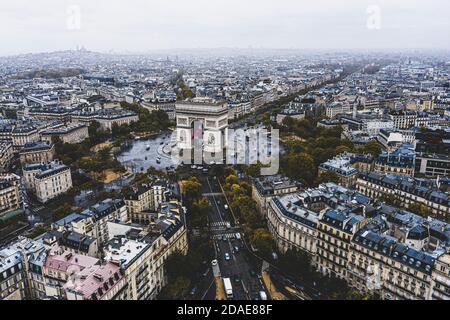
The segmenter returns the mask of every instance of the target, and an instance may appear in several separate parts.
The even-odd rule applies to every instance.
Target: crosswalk
[[[215,240],[222,240],[225,235],[226,240],[230,240],[235,238],[235,233],[226,233],[222,234],[216,234],[211,237]]]
[[[210,224],[211,228],[226,228],[226,226],[227,222],[225,221],[220,221],[216,222],[213,222]]]

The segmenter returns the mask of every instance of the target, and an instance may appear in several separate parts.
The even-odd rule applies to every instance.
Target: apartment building
[[[346,280],[349,285],[360,292],[369,293],[376,293],[383,299],[450,299],[450,269],[448,249],[450,245],[450,225],[443,221],[431,218],[425,218],[398,208],[375,201],[359,192],[330,183],[317,188],[275,197],[269,203],[268,226],[280,250],[297,249],[309,253],[313,264],[319,272]]]
[[[358,173],[358,170],[351,165],[352,163],[351,158],[345,154],[342,154],[319,165],[318,172],[318,176],[319,176],[329,171],[335,172],[339,178],[339,183],[345,187],[351,187],[355,185]]]
[[[26,189],[34,193],[38,201],[42,203],[45,203],[54,198],[68,191],[72,186],[72,182],[71,171],[69,167],[56,160],[45,163],[25,164],[23,171],[24,182]]]
[[[6,217],[14,213],[14,212],[22,209],[22,199],[21,194],[19,189],[20,181],[20,177],[14,174],[9,174],[0,176],[0,217]]]
[[[428,177],[437,177],[450,176],[450,156],[447,154],[431,154],[417,153],[415,161],[415,172],[416,174],[420,173]]]
[[[88,128],[86,125],[78,123],[71,123],[71,124],[60,126],[41,132],[41,138],[43,141],[47,141],[51,143],[56,140],[58,140],[64,143],[73,144],[80,143],[89,137]]]
[[[390,152],[397,149],[401,147],[401,145],[408,144],[413,145],[415,142],[415,130],[401,130],[395,131],[391,130],[387,130],[381,129],[377,137],[377,141],[383,146],[383,149]]]
[[[0,250],[0,300],[12,300],[35,299],[41,299],[46,297],[45,288],[45,283],[42,271],[42,267],[45,260],[46,254],[48,248],[41,242],[21,237],[17,241]]]
[[[167,283],[164,267],[166,259],[175,252],[187,253],[188,245],[185,221],[185,212],[177,200],[161,203],[158,212],[153,213],[151,224],[146,226],[133,225],[114,220],[108,222],[110,229],[108,240],[101,247],[101,255],[90,249],[96,246],[96,238],[71,231],[59,231],[54,229],[45,233],[34,240],[21,237],[16,241],[0,249],[0,300],[7,299],[23,300],[28,299],[87,300],[142,300],[155,299],[157,295]],[[66,218],[67,222],[59,221],[54,228],[67,225],[68,221],[72,221],[73,227],[82,227],[82,219],[74,214]]]
[[[450,283],[449,279],[450,269],[450,254],[447,252],[436,259],[435,263],[435,267],[432,274],[432,280],[431,285],[432,289],[430,299],[433,300],[450,300]]]
[[[58,299],[67,299],[65,284],[73,281],[86,269],[94,268],[102,263],[99,259],[85,255],[80,255],[69,252],[49,252],[42,267],[42,272],[44,277],[45,287],[45,293],[47,297],[52,297]]]
[[[64,285],[65,295],[68,300],[124,300],[127,283],[122,271],[118,265],[110,262],[105,263],[107,264],[99,265],[94,265],[84,269],[77,273],[73,280],[67,281]]]
[[[103,109],[96,111],[76,111],[72,112],[71,117],[71,121],[75,123],[82,123],[89,126],[92,121],[96,121],[100,123],[101,128],[105,130],[111,130],[113,125],[113,124],[122,125],[128,125],[139,120],[138,115],[135,113],[130,111],[119,109]]]
[[[18,113],[18,116],[30,117],[41,120],[46,120],[51,121],[56,120],[64,122],[70,121],[70,110],[63,107],[52,107],[36,106],[38,107],[25,108],[22,113]]]
[[[35,126],[30,125],[26,126],[18,126],[14,127],[11,131],[9,131],[7,135],[11,140],[13,144],[13,148],[14,152],[18,152],[25,144],[39,141],[40,139],[38,130]]]
[[[175,201],[162,204],[160,213],[154,213],[154,219],[149,227],[138,229],[129,226],[125,226],[127,231],[125,235],[116,236],[107,243],[105,250],[105,260],[119,264],[123,270],[128,285],[125,299],[132,300],[146,300],[155,299],[157,295],[166,284],[167,282],[164,269],[164,264],[167,258],[175,252],[187,253],[187,232],[185,224],[184,212],[179,203]]]
[[[338,115],[351,114],[353,111],[353,107],[348,103],[344,103],[336,102],[326,106],[325,110],[325,114],[328,119],[333,119],[337,117]]]
[[[103,245],[111,239],[108,227],[108,222],[128,222],[128,214],[125,202],[121,199],[107,199],[79,213],[74,213],[56,222],[52,225],[52,229],[62,232],[66,231],[75,232],[79,234],[89,236],[96,239],[97,247],[96,253],[100,254]]]
[[[350,256],[348,267],[349,277],[349,284],[364,292],[375,292],[379,293],[382,299],[393,300],[429,300],[431,295],[431,280],[435,259],[431,254],[424,252],[419,248],[410,247],[405,244],[400,242],[393,237],[380,233],[374,232],[369,229],[362,229],[355,236],[351,247]],[[413,239],[418,239],[419,234],[409,235]]]
[[[22,260],[20,256],[17,251],[5,249],[0,251],[0,300],[21,300],[25,298],[25,280],[23,268]]]
[[[91,236],[73,231],[66,231],[68,230],[61,231],[53,229],[44,234],[41,238],[45,244],[52,247],[55,251],[59,250],[62,252],[70,252],[74,254],[78,254],[91,256],[101,258],[101,250],[100,252],[97,239]],[[62,220],[70,220],[75,219],[73,214]],[[56,222],[57,225],[62,225],[61,219],[60,221]],[[81,219],[82,217],[77,218]]]
[[[384,151],[376,157],[374,168],[374,172],[385,173],[401,174],[403,175],[414,176],[416,164],[415,165],[416,157],[416,153],[413,146],[409,145],[403,145],[397,149],[391,152],[386,152]]]
[[[417,112],[413,111],[394,111],[389,114],[389,118],[393,121],[394,127],[394,129],[409,129],[415,126],[417,118]]]
[[[343,279],[347,279],[348,275],[348,263],[351,241],[354,235],[364,224],[364,218],[360,215],[352,215],[347,212],[341,212],[333,209],[329,209],[322,215],[318,225],[317,258],[317,267],[318,271],[325,275],[331,275]]]
[[[372,198],[381,198],[384,196],[391,196],[399,201],[407,209],[414,205],[424,206],[429,209],[431,214],[443,218],[450,216],[450,195],[446,192],[441,191],[435,180],[425,179],[418,179],[400,175],[373,173],[360,174],[357,180],[356,189],[363,194]]]
[[[131,192],[125,196],[125,202],[129,215],[129,216],[133,223],[138,223],[147,225],[150,223],[148,213],[153,212],[158,209],[162,202],[166,201],[166,193],[167,187],[165,181],[156,181],[150,184],[141,185],[133,188]]]
[[[267,216],[268,205],[274,196],[282,196],[280,195],[296,192],[300,186],[299,183],[281,175],[276,175],[272,176],[268,176],[256,178],[253,180],[252,187],[252,198],[256,202],[258,211],[265,217]]]
[[[275,196],[269,202],[267,210],[267,225],[274,238],[278,248],[282,252],[294,249],[302,250],[312,255],[316,255],[317,234],[317,230],[319,215],[315,212],[304,207],[304,200],[300,194],[293,193],[285,195]]]
[[[55,149],[54,145],[50,142],[46,141],[36,141],[38,142],[29,143],[25,144],[19,152],[20,161],[22,165],[28,163],[38,163],[49,162],[53,160],[55,153]]]
[[[9,141],[4,140],[0,140],[0,173],[8,171],[9,168],[13,157],[13,146],[11,142]]]

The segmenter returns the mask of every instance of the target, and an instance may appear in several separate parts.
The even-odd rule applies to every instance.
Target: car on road
[[[213,266],[217,266],[218,265],[218,261],[215,259],[216,260],[212,260],[211,265]]]
[[[241,236],[240,233],[236,233],[235,237],[236,237],[237,240],[241,240]]]
[[[227,241],[227,239],[225,235],[222,236],[222,241],[225,241],[223,242]]]
[[[224,255],[225,261],[229,261],[231,258],[229,253],[225,253]]]
[[[260,291],[259,294],[260,299],[263,300],[267,300],[267,295],[265,291]]]
[[[226,203],[224,206],[225,211],[226,210],[228,210],[228,205]]]
[[[196,169],[198,167],[195,165],[191,165],[191,169]]]
[[[239,252],[239,247],[238,246],[234,246],[234,252],[237,253]]]
[[[197,292],[197,287],[193,287],[191,291],[190,290],[190,295],[192,296],[196,296],[195,295]]]

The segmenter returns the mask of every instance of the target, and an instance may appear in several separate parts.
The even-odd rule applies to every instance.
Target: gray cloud
[[[446,15],[450,10],[449,1],[435,0],[422,1],[416,0],[340,0],[321,0],[309,1],[287,0],[131,0],[102,0],[98,1],[84,0],[49,0],[29,1],[19,0],[11,1],[1,0],[0,23],[1,54],[72,49],[79,45],[98,51],[146,51],[158,49],[210,47],[249,47],[285,48],[388,49],[411,48],[449,48],[450,22]],[[368,16],[366,11],[369,5],[377,5],[381,10],[381,28],[372,31],[365,26]],[[71,31],[66,27],[68,18],[67,8],[72,5],[79,6],[81,13],[81,29]]]

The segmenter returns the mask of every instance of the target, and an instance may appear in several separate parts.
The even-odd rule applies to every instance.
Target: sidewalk
[[[263,272],[262,273],[262,278],[265,286],[269,292],[270,295],[273,300],[287,300],[287,298],[280,292],[277,289],[270,278],[270,275],[265,271]]]
[[[226,299],[225,290],[223,284],[222,278],[220,277],[215,277],[216,291],[216,300],[228,300]]]

